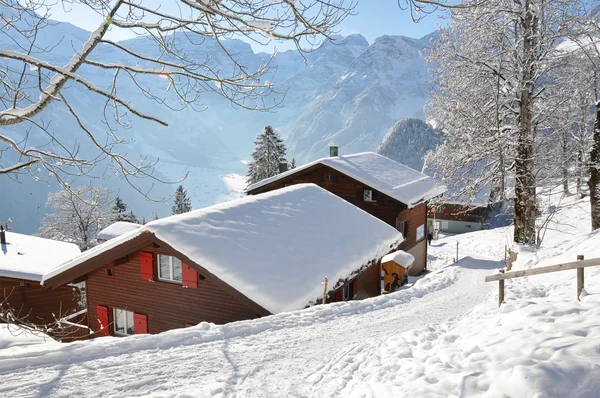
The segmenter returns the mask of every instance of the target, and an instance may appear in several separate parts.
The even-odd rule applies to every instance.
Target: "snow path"
[[[109,338],[61,346],[57,349],[31,351],[22,355],[0,351],[0,395],[67,396],[104,396],[121,395],[125,390],[127,396],[189,394],[189,379],[195,379],[194,395],[246,396],[259,397],[290,396],[347,396],[354,382],[362,381],[361,366],[393,337],[409,330],[423,327],[425,317],[427,324],[438,324],[467,315],[476,306],[484,302],[493,286],[484,283],[484,277],[501,264],[496,261],[475,260],[467,258],[455,266],[446,267],[416,281],[413,286],[396,293],[358,302],[341,303],[221,326],[202,324],[196,327],[155,336],[135,336],[126,340]],[[427,344],[431,334],[425,333],[417,338],[420,344]],[[78,386],[85,380],[87,393],[83,393]]]

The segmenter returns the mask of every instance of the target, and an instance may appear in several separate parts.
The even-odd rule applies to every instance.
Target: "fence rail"
[[[577,270],[577,299],[579,300],[584,287],[584,267],[600,266],[600,258],[584,260],[584,256],[581,255],[577,256],[577,261],[549,266],[535,268],[524,270],[505,272],[502,270],[497,274],[486,276],[485,282],[499,281],[499,305],[500,307],[504,300],[504,281],[510,279],[537,275],[575,269]]]

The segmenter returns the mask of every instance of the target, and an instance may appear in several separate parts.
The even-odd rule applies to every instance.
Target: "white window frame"
[[[158,279],[161,281],[170,282],[175,283],[182,284],[183,275],[183,263],[178,259],[173,256],[162,254],[157,254],[158,275]],[[163,256],[169,258],[169,277],[164,277],[161,273],[161,264],[160,257]],[[181,280],[174,279],[175,275],[174,274],[174,258],[181,262]]]
[[[343,288],[343,290],[342,297],[343,301],[347,301],[351,299],[350,294],[351,294],[350,291],[351,283],[347,283]]]
[[[373,199],[373,190],[369,189],[364,189],[363,192],[363,200],[366,202],[375,202],[377,201]]]
[[[113,308],[113,326],[114,334],[118,336],[129,336],[135,334],[135,320],[134,313],[135,312],[117,308]],[[117,330],[118,325],[117,323],[119,312],[125,312],[125,323],[124,327],[125,333],[121,332]],[[131,313],[131,321],[133,323],[129,326],[127,319],[127,313]],[[128,328],[131,327],[132,332],[131,334],[127,333]]]
[[[416,233],[416,240],[418,241],[424,238],[425,236],[425,226],[426,225],[422,224],[417,228]]]

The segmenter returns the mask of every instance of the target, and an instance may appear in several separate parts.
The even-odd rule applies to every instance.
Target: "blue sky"
[[[444,20],[433,14],[427,16],[418,23],[414,23],[411,18],[409,11],[400,9],[397,0],[359,0],[356,10],[359,14],[349,17],[340,27],[341,33],[345,35],[351,33],[360,33],[371,43],[378,37],[385,35],[401,35],[415,38],[419,38],[432,32],[437,29],[437,24],[444,24]]]
[[[444,20],[435,15],[429,15],[418,23],[412,21],[409,11],[400,9],[397,0],[358,0],[357,10],[358,14],[347,18],[338,28],[341,34],[346,35],[353,33],[360,33],[371,43],[378,37],[385,35],[402,35],[410,37],[419,38],[436,30],[438,24],[443,24]],[[66,12],[60,4],[52,9],[52,18],[61,21],[69,22],[89,31],[96,29],[101,20],[98,15],[85,6],[74,6]],[[125,30],[119,30],[119,34],[109,33],[109,37],[114,40],[121,40],[133,37],[134,34]],[[146,0],[143,5],[149,6],[153,3],[161,4],[159,0]],[[291,47],[283,43],[277,43],[278,48],[285,50]],[[256,51],[266,50],[252,43],[251,43]]]

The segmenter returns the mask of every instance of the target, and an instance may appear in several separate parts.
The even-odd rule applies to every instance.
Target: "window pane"
[[[134,313],[129,311],[123,311],[126,313],[127,329],[127,334],[132,335],[134,334]]]
[[[173,279],[177,281],[182,281],[182,262],[178,259],[174,257],[172,257],[173,263]]]
[[[124,334],[125,332],[125,315],[124,311],[116,309],[114,311],[114,315],[115,331],[116,333],[120,333]]]
[[[163,279],[171,279],[170,272],[170,263],[169,258],[171,257],[164,255],[158,255],[159,263],[159,277]]]

